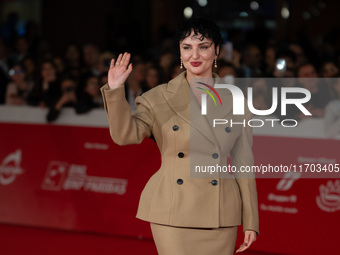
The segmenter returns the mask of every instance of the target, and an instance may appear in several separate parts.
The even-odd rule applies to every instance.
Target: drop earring
[[[180,69],[183,69],[183,63],[181,58]]]
[[[215,58],[214,67],[217,68],[217,58]]]

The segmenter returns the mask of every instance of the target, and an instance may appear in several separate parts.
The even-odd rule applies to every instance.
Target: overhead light
[[[193,14],[193,9],[191,7],[188,7],[184,8],[184,17],[187,19],[191,18]]]
[[[259,5],[257,1],[252,1],[250,4],[250,8],[255,11],[259,8]]]
[[[198,4],[202,7],[205,7],[207,5],[208,1],[206,0],[197,0]]]
[[[282,18],[287,19],[289,18],[290,14],[289,9],[287,7],[283,7],[281,10],[281,12]]]

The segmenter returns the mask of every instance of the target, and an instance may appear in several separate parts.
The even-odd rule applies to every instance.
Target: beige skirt
[[[153,236],[157,249],[159,255],[225,255],[234,254],[238,227],[236,226],[229,227],[211,228],[213,229],[196,228],[176,227],[172,226],[150,223]]]

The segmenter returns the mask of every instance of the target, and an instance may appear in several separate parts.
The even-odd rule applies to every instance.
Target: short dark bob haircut
[[[210,20],[205,19],[205,18],[200,17],[198,18],[193,18],[186,20],[181,24],[178,26],[175,37],[177,45],[179,45],[186,37],[190,36],[190,35],[193,30],[195,37],[199,34],[202,36],[199,38],[201,41],[205,38],[211,39],[214,43],[215,47],[220,46],[223,42],[219,27],[213,22]]]

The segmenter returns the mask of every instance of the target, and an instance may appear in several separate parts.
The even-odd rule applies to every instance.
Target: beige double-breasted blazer
[[[229,153],[231,160],[231,164],[238,168],[253,164],[252,141],[252,131],[250,127],[221,125],[215,128],[212,127],[212,111],[219,113],[223,118],[237,121],[243,119],[250,120],[252,116],[247,107],[245,116],[234,116],[232,110],[232,95],[228,89],[219,89],[219,94],[224,104],[223,110],[214,105],[211,100],[207,100],[207,116],[201,115],[201,110],[192,93],[186,79],[186,71],[182,73],[167,83],[158,86],[137,97],[136,102],[137,109],[131,114],[130,107],[124,96],[124,86],[111,90],[107,84],[101,88],[105,108],[108,117],[110,133],[113,140],[117,145],[139,144],[147,137],[154,136],[161,154],[162,160],[161,167],[150,179],[142,192],[136,217],[146,221],[173,226],[207,228],[216,228],[222,226],[230,226],[243,225],[243,231],[250,229],[259,233],[258,204],[257,199],[256,182],[252,175],[244,176],[235,172],[234,177],[225,178],[216,173],[203,175],[193,174],[194,165],[225,165]]]

